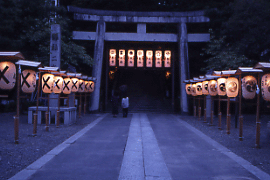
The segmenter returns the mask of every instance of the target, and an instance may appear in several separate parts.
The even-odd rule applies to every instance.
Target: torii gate
[[[93,93],[90,111],[94,111],[99,109],[100,93],[101,78],[104,49],[104,41],[121,41],[154,42],[178,42],[179,57],[180,83],[180,104],[181,112],[186,113],[188,112],[188,105],[187,96],[185,92],[185,85],[183,81],[189,78],[189,69],[188,46],[188,42],[206,42],[210,40],[210,34],[206,33],[200,34],[187,34],[187,23],[199,23],[210,22],[209,18],[204,16],[204,11],[174,12],[146,12],[116,11],[98,10],[81,8],[70,6],[68,6],[68,11],[74,13],[74,19],[77,20],[92,21],[97,22],[96,32],[73,31],[73,39],[78,40],[91,40],[95,41],[94,58],[94,64],[92,76],[97,78],[95,86],[96,89]],[[105,32],[106,22],[137,23],[137,33],[118,33]],[[159,33],[146,33],[146,23],[172,23],[177,24],[178,30],[177,34],[169,33],[171,34]]]

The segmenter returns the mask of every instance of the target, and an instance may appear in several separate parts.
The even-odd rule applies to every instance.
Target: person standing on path
[[[118,91],[115,91],[112,96],[112,100],[111,98],[112,104],[112,111],[113,117],[117,117],[118,112],[119,100],[119,95]]]
[[[122,103],[123,117],[127,117],[129,104],[129,98],[126,96],[125,95],[122,99]]]

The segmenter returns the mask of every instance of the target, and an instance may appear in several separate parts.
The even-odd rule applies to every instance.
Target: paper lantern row
[[[110,49],[109,54],[109,65],[112,66],[117,66],[117,58],[116,60],[117,53],[116,49]],[[121,49],[119,50],[118,59],[118,63],[119,67],[124,67],[126,66],[125,55],[126,54],[125,49]],[[128,55],[127,62],[127,66],[130,67],[134,67],[135,55],[135,50],[128,50],[127,57]],[[156,50],[155,53],[155,67],[160,68],[162,67],[162,51],[160,50]],[[164,53],[164,67],[168,68],[171,67],[171,51],[169,50],[165,50]],[[153,67],[153,56],[154,52],[151,50],[147,50],[146,53],[146,67]],[[144,67],[144,51],[142,50],[137,50],[137,67]]]
[[[86,92],[93,92],[94,90],[94,82],[92,81],[85,81],[81,79],[75,78],[64,78],[64,79],[60,76],[55,76],[51,74],[47,73],[42,76],[42,91],[45,93],[59,93],[63,92],[65,94],[69,94],[72,92],[77,92],[81,93]]]

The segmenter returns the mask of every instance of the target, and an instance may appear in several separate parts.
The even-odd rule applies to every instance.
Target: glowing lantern
[[[91,94],[94,90],[94,85],[95,85],[93,81],[89,81],[89,91]]]
[[[31,93],[35,91],[36,85],[36,72],[32,70],[24,70],[23,72],[22,70],[21,77],[21,88],[24,93]]]
[[[71,78],[64,78],[63,81],[63,93],[66,94],[70,94],[71,93],[72,85]]]
[[[210,95],[212,96],[216,96],[218,94],[217,89],[217,84],[216,80],[210,80],[208,84],[208,90]]]
[[[81,93],[85,91],[85,81],[81,79],[77,82],[79,83],[78,89],[79,90],[77,91]]]
[[[60,76],[55,76],[54,79],[54,83],[53,92],[57,94],[62,92],[63,90],[63,78]]]
[[[78,83],[79,85],[78,80],[79,82],[78,78],[71,78],[72,85],[71,90],[71,92],[77,92],[78,90],[78,85],[79,87]]]
[[[85,91],[83,92],[89,92],[89,81],[85,81]]]
[[[124,67],[125,65],[125,50],[124,49],[120,49],[119,52],[119,65],[120,67]]]
[[[193,94],[191,92],[191,86],[193,85],[189,84],[186,84],[186,88],[184,89],[186,89],[186,93],[189,95]]]
[[[143,67],[144,63],[143,58],[144,60],[144,51],[142,50],[138,50],[137,53],[137,67]]]
[[[165,59],[164,64],[165,62],[164,67],[171,67],[171,51],[169,50],[165,50],[164,55],[165,53]]]
[[[255,77],[251,76],[244,76],[246,77],[242,78],[242,94],[243,98],[247,99],[251,99],[255,98],[256,93],[257,81]]]
[[[45,93],[51,93],[53,92],[54,80],[54,76],[53,74],[49,74],[47,73],[43,75],[42,78],[42,91]]]
[[[158,67],[162,67],[162,51],[158,50],[155,52],[155,66]]]
[[[110,66],[116,66],[116,49],[110,49],[109,58],[109,62]]]
[[[197,84],[196,82],[196,95],[202,95],[202,82],[198,82]]]
[[[134,51],[135,50],[128,50],[128,67],[134,67],[134,53],[135,55]]]
[[[223,96],[227,95],[226,94],[226,78],[218,78],[217,81],[217,86],[218,88],[217,89],[218,95]]]
[[[196,84],[192,84],[191,87],[191,94],[192,96],[196,96],[197,95],[196,92],[196,88],[197,88]]]
[[[152,67],[153,65],[153,51],[151,50],[147,50],[146,53],[146,67]]]
[[[228,97],[235,97],[239,94],[238,93],[239,88],[238,79],[234,77],[229,77],[226,82],[226,92]]]
[[[16,83],[16,66],[12,62],[8,62],[7,61],[3,62],[0,62],[0,89],[3,89],[8,90],[13,89]]]
[[[202,94],[204,95],[208,95],[209,93],[208,89],[208,85],[209,81],[203,81],[202,84]]]
[[[270,101],[270,74],[266,74],[262,76],[261,82],[261,86],[262,96],[265,101]]]

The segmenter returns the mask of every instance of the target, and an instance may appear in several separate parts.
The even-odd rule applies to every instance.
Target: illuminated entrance
[[[134,12],[112,11],[88,9],[80,8],[69,6],[68,11],[73,13],[74,19],[83,22],[94,22],[96,27],[96,32],[82,31],[73,31],[73,39],[78,40],[90,40],[95,41],[94,58],[94,63],[92,76],[97,78],[95,86],[96,89],[92,95],[90,111],[98,110],[104,106],[102,98],[103,100],[105,98],[105,108],[108,103],[109,93],[108,77],[109,67],[117,67],[120,71],[120,67],[129,68],[125,66],[129,65],[133,68],[151,68],[144,70],[150,72],[151,69],[158,71],[158,68],[165,68],[166,63],[162,60],[162,67],[157,67],[159,61],[157,56],[162,54],[163,59],[166,50],[171,50],[172,55],[171,64],[172,71],[172,75],[176,83],[172,83],[178,88],[173,88],[173,90],[177,90],[177,92],[171,93],[177,95],[171,103],[178,101],[181,112],[188,113],[188,102],[186,93],[184,80],[189,78],[188,42],[206,42],[210,40],[210,33],[192,33],[188,34],[187,29],[187,23],[204,23],[209,22],[209,18],[204,16],[204,11],[176,12]],[[172,25],[172,28],[166,28],[169,29],[174,29],[175,31],[167,33],[168,32],[149,32],[148,30],[150,25]],[[137,43],[141,45],[148,44],[143,50],[139,47],[133,51],[128,50],[133,50],[131,46],[125,47],[120,45],[117,47],[109,46],[105,46],[105,44],[112,43],[127,43],[125,42]],[[155,44],[161,43],[176,44],[174,51],[161,45],[161,49],[150,46],[151,43]],[[123,31],[109,31],[111,25],[117,27],[125,27]],[[110,51],[115,54],[115,60],[111,60],[111,66],[109,66],[109,55]],[[124,31],[135,25],[136,30],[131,32]],[[129,54],[134,56],[134,61],[130,62],[127,58]],[[147,55],[154,59],[149,63],[147,63]],[[101,81],[105,75],[106,83]],[[120,62],[122,57],[125,57],[125,61]],[[161,53],[155,52],[162,49]],[[102,97],[104,94],[104,90],[106,97]],[[121,51],[123,49],[126,51]]]

